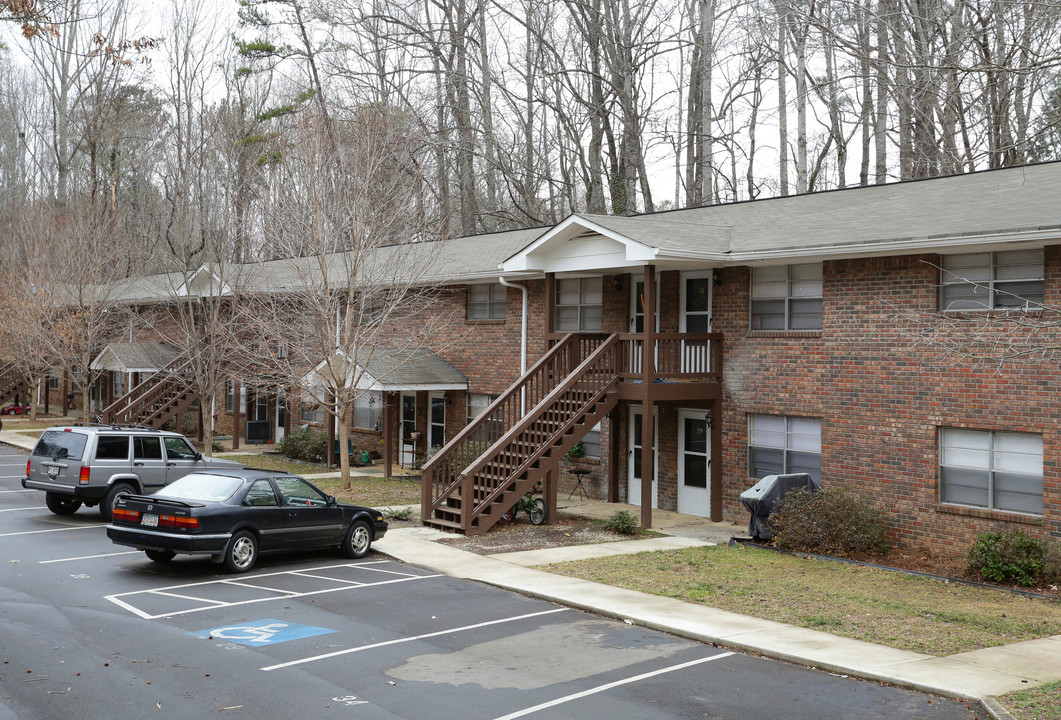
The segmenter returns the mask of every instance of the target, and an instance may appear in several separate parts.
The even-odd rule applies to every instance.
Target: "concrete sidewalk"
[[[469,579],[703,642],[723,645],[844,675],[880,681],[948,697],[980,700],[995,718],[1008,718],[1008,714],[991,697],[1048,682],[1061,681],[1061,636],[963,653],[943,658],[891,648],[634,591],[547,573],[530,566],[575,559],[713,544],[709,539],[679,536],[482,556],[437,543],[447,534],[429,528],[395,528],[374,547],[381,553],[396,559],[456,577]],[[583,514],[570,506],[564,511]]]

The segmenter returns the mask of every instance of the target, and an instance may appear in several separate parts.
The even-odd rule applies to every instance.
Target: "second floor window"
[[[555,330],[559,332],[596,331],[602,330],[602,312],[603,294],[601,277],[592,277],[588,278],[570,278],[557,280],[556,285],[555,312]]]
[[[506,288],[498,283],[468,286],[467,319],[479,321],[490,320],[505,320],[506,308]]]
[[[822,329],[823,285],[822,263],[810,263],[796,265],[754,268],[752,272],[751,289],[751,329],[783,331],[818,330]]]
[[[1040,250],[1020,250],[1014,251],[976,253],[943,256],[941,267],[941,306],[943,311],[972,310],[982,310],[1035,307],[1042,304],[1044,297],[1044,252]]]

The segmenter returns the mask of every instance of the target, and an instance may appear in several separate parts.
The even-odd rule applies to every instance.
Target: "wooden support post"
[[[395,409],[397,394],[392,392],[385,392],[383,398],[384,470],[384,476],[389,479],[392,475],[395,447],[394,443],[396,432],[396,422]]]
[[[558,497],[558,469],[550,469],[546,473],[544,479],[544,499],[546,507],[546,516],[544,524],[555,524],[557,515]]]
[[[619,433],[620,423],[620,416],[619,405],[608,414],[608,431],[609,451],[608,460],[609,464],[608,475],[608,503],[618,503],[619,496],[620,437]]]
[[[240,447],[240,438],[241,432],[240,428],[241,420],[241,391],[240,384],[238,379],[233,379],[233,417],[232,440],[232,450],[238,450]]]
[[[654,404],[652,392],[655,375],[655,333],[656,301],[656,281],[654,264],[645,267],[643,308],[644,312],[644,323],[642,353],[643,385],[645,401],[643,405],[641,443],[642,451],[641,474],[641,524],[643,528],[652,528],[652,485],[654,477]]]

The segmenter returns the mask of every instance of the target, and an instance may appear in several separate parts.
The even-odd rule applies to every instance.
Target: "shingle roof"
[[[1023,232],[1061,229],[1061,163],[1053,162],[914,181],[910,181],[626,217],[578,215],[648,247],[664,251],[727,254],[878,244],[906,241],[929,241],[945,238],[967,238]]]
[[[180,353],[179,349],[171,345],[163,343],[111,343],[104,348],[91,364],[91,369],[127,372],[155,372],[167,366],[175,360]]]

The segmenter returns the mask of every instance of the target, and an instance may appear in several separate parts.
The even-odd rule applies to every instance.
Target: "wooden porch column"
[[[722,472],[723,464],[721,459],[723,451],[722,446],[722,399],[711,401],[711,422],[713,426],[710,430],[710,462],[709,472],[711,492],[710,513],[710,519],[715,522],[719,522],[723,520],[722,495],[720,489],[723,481]]]
[[[544,523],[550,525],[556,522],[558,499],[558,479],[556,475],[559,469],[550,469],[546,471],[543,485],[544,493],[544,500],[546,508],[546,515]]]
[[[384,477],[391,478],[393,469],[393,461],[395,454],[395,439],[396,429],[395,406],[398,395],[393,392],[384,392],[383,397],[384,466]]]
[[[232,450],[239,450],[240,435],[241,407],[241,391],[240,384],[238,379],[233,379],[233,418],[232,441]]]
[[[617,503],[619,498],[619,483],[620,447],[619,436],[620,416],[619,405],[609,413],[608,420],[609,438],[608,503]]]
[[[643,405],[641,443],[642,450],[641,473],[641,524],[643,528],[652,528],[652,489],[655,449],[653,444],[654,436],[654,419],[653,382],[655,378],[655,351],[656,285],[655,269],[654,265],[647,265],[645,269],[643,306],[644,316],[643,344],[641,353],[643,373],[642,381],[645,401]]]
[[[328,433],[326,459],[326,469],[331,469],[332,465],[332,457],[336,450],[336,418],[330,411],[325,413],[326,422],[328,423]],[[331,410],[334,410],[335,406],[333,396],[330,392],[326,394],[326,399]]]

